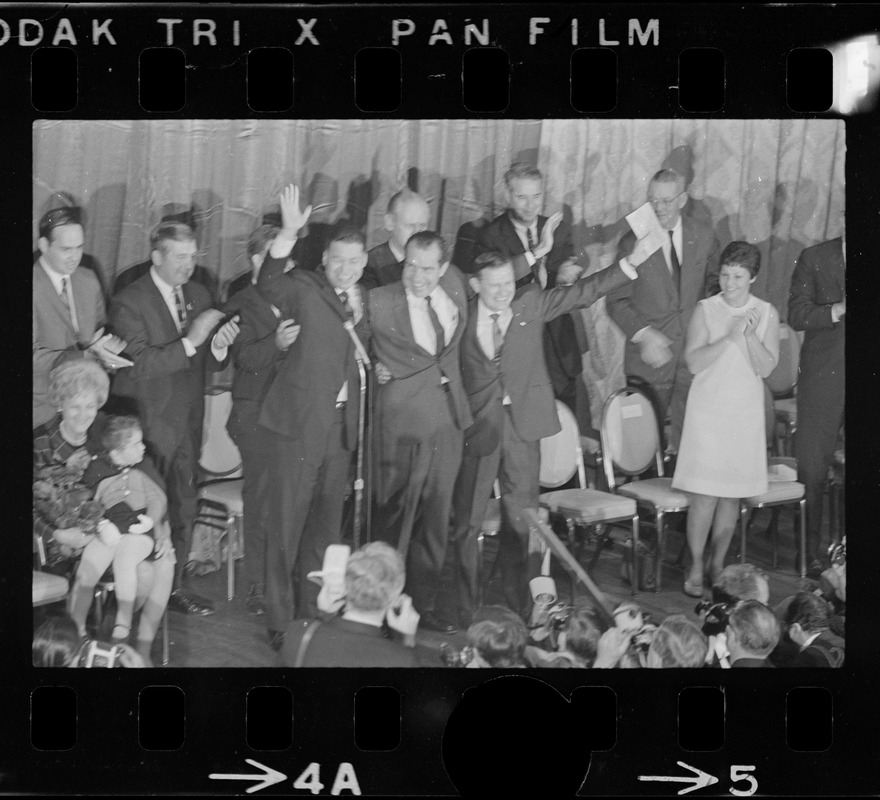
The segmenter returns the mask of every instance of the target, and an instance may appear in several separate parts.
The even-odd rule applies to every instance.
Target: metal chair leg
[[[740,563],[744,565],[746,557],[746,548],[748,508],[744,503],[741,503],[740,510]]]
[[[483,603],[484,558],[484,533],[481,529],[477,536],[477,598],[477,608],[482,607]]]
[[[805,509],[806,501],[805,497],[800,499],[798,506],[799,512],[800,554],[800,577],[805,580],[807,571],[806,556],[806,514]]]
[[[661,583],[662,557],[664,550],[665,522],[665,515],[663,511],[657,511],[656,516],[656,546],[657,550],[655,562],[655,578],[654,593],[659,592]]]
[[[638,555],[639,541],[639,517],[637,513],[632,520],[633,543],[632,552],[632,574],[633,578],[631,592],[634,597],[637,593],[639,584]]]
[[[169,639],[168,616],[167,608],[162,618],[162,635],[163,639],[162,644],[162,666],[168,666],[170,660],[169,653]]]

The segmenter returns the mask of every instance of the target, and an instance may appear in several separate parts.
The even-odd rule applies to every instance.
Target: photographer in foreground
[[[654,669],[665,668],[695,668],[703,666],[709,642],[697,624],[680,614],[669,615],[654,631],[646,631],[644,626],[639,626],[638,616],[630,613],[622,621],[616,612],[615,617],[616,625],[605,632],[599,639],[594,668],[635,667],[641,666]],[[637,644],[638,662],[632,658],[633,644]]]
[[[317,604],[328,616],[319,620],[294,620],[288,628],[281,653],[282,666],[331,667],[417,667],[414,649],[419,616],[413,608],[411,599],[402,593],[405,582],[405,572],[403,560],[395,549],[383,542],[371,542],[350,555],[345,567],[343,580],[331,574],[323,575],[323,585]],[[403,639],[385,637],[383,630],[383,621]],[[341,610],[341,616],[329,616]]]
[[[38,627],[34,634],[32,649],[33,664],[37,667],[114,667],[141,668],[145,667],[144,661],[135,649],[124,643],[108,644],[86,638],[80,636],[77,624],[68,616],[49,618]]]

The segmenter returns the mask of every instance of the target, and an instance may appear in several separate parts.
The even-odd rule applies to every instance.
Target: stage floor
[[[247,588],[240,563],[237,567],[236,595],[231,602],[226,600],[226,568],[203,577],[191,579],[191,589],[214,601],[217,613],[207,617],[193,617],[169,612],[170,632],[170,667],[279,667],[278,657],[269,645],[263,617],[248,615],[244,604]],[[756,515],[750,531],[747,553],[750,561],[764,569],[770,577],[771,606],[805,586],[796,571],[791,509],[783,509],[779,519],[779,568],[771,571],[771,539],[763,533],[770,519],[770,510],[763,510]],[[684,545],[684,533],[673,529],[668,532],[663,570],[663,584],[660,591],[639,591],[635,600],[657,623],[670,613],[683,613],[693,616],[696,601],[682,593],[683,565],[675,563]],[[592,576],[612,604],[631,599],[630,585],[621,578],[622,546],[615,545],[604,550]],[[417,636],[417,651],[420,663],[426,666],[441,666],[440,647],[447,642],[459,648],[465,644],[465,631],[449,636],[420,630]],[[560,595],[565,600],[570,596],[570,583],[556,563],[552,569]],[[495,580],[485,585],[486,602],[498,602],[499,596]],[[739,547],[737,535],[729,550],[728,564],[738,559]],[[494,541],[486,539],[486,561],[490,570],[494,551]],[[592,553],[592,545],[587,545],[581,558],[585,566]],[[153,656],[156,663],[160,661],[160,638],[156,640]]]

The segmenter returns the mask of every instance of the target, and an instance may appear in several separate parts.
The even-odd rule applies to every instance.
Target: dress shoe
[[[458,631],[456,626],[447,620],[441,617],[432,611],[427,611],[420,616],[419,625],[420,628],[444,634],[452,634]]]
[[[275,652],[279,652],[284,644],[285,632],[276,630],[268,629],[269,644]]]
[[[266,613],[266,608],[263,600],[264,590],[264,585],[260,583],[251,584],[245,603],[248,612],[253,615],[262,615]]]
[[[213,614],[215,610],[212,603],[205,599],[189,593],[179,588],[170,595],[168,603],[168,608],[174,611],[181,613],[204,616]]]

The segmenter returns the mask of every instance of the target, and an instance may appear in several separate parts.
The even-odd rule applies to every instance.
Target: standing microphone
[[[345,320],[342,324],[352,340],[355,350],[356,357],[367,369],[371,369],[371,361],[354,328],[354,323],[350,320]]]

